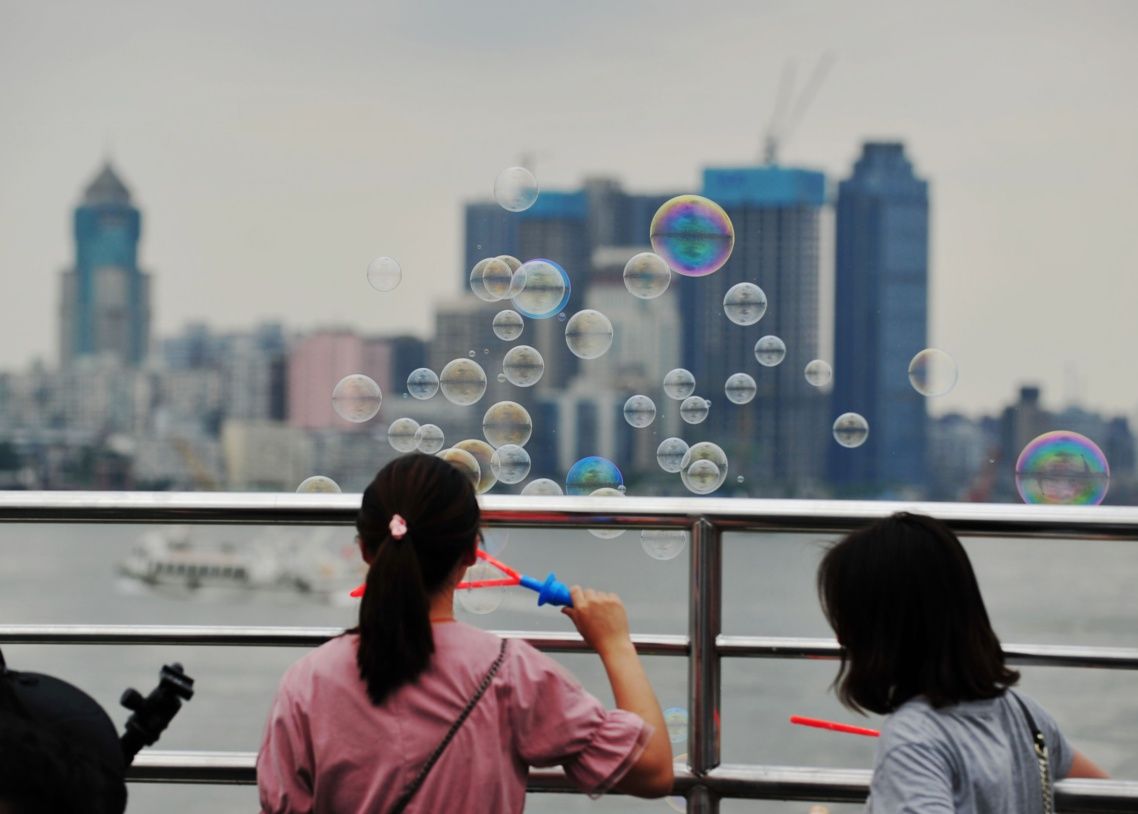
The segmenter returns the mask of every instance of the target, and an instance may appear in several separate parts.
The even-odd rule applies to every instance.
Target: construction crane
[[[832,52],[827,51],[819,58],[797,98],[793,99],[795,92],[795,60],[789,60],[785,63],[781,72],[778,92],[773,112],[764,135],[762,161],[768,165],[778,164],[779,149],[790,137],[808,109],[833,65],[835,58]]]

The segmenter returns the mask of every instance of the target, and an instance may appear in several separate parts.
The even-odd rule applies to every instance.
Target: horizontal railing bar
[[[487,525],[569,528],[604,525],[649,528],[685,527],[701,516],[726,531],[841,532],[902,510],[933,514],[964,534],[987,535],[1138,539],[1138,507],[895,502],[891,501],[780,500],[723,498],[627,497],[576,497],[495,495],[479,497]],[[359,505],[360,495],[192,492],[96,492],[0,491],[0,522],[204,523],[209,524],[339,524],[352,522]]]
[[[1009,644],[1002,645],[1009,662],[1014,664],[1059,667],[1100,668],[1138,670],[1138,648],[1105,647],[1043,644]],[[841,653],[838,644],[833,639],[720,635],[717,639],[719,654],[724,657],[770,658],[777,659],[837,659]]]
[[[777,766],[722,765],[700,779],[677,765],[674,792],[681,795],[697,785],[706,786],[722,797],[736,799],[771,799],[822,802],[861,802],[866,798],[871,773],[867,770]],[[126,773],[130,782],[196,784],[204,783],[250,785],[255,783],[255,752],[196,752],[143,750]],[[1055,785],[1058,810],[1072,812],[1138,812],[1138,781],[1064,780]],[[536,769],[529,772],[527,788],[530,792],[571,793],[575,791],[560,769]]]

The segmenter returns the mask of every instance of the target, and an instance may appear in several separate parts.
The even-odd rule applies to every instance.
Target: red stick
[[[520,573],[496,559],[483,549],[479,548],[476,552],[477,556],[495,567],[515,580],[513,584],[517,584],[521,577]]]
[[[795,715],[789,717],[790,723],[800,725],[830,730],[837,732],[873,737],[877,737],[881,734],[877,730],[824,720]]]
[[[507,578],[495,579],[476,580],[461,582],[457,585],[457,590],[462,590],[479,588],[500,587],[507,587],[519,585],[519,580],[508,577]]]

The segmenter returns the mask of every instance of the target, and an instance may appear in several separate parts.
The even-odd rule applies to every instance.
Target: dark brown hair
[[[379,705],[390,692],[413,680],[426,669],[434,649],[429,617],[430,596],[440,589],[462,558],[475,552],[481,513],[470,480],[449,462],[426,454],[409,454],[387,464],[365,490],[356,522],[357,532],[371,561],[359,613],[357,665],[372,701]],[[399,541],[391,537],[389,525],[393,515],[398,513],[406,522],[407,532]]]
[[[840,700],[851,709],[887,714],[915,696],[925,696],[934,708],[964,701],[996,697],[1018,681],[1019,673],[1008,668],[998,639],[991,626],[971,563],[961,543],[946,525],[928,516],[899,513],[849,535],[825,553],[816,577],[821,606],[842,647],[841,663],[835,683]]]

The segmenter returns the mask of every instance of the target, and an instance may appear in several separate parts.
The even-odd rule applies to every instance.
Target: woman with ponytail
[[[574,608],[564,610],[603,661],[618,709],[607,710],[554,661],[521,641],[510,641],[454,620],[454,590],[467,568],[475,562],[481,512],[467,476],[442,459],[414,453],[387,464],[365,491],[356,523],[361,554],[369,566],[357,627],[311,652],[285,672],[272,707],[257,764],[262,813],[395,814],[402,811],[483,814],[523,811],[527,767],[561,765],[574,785],[593,796],[611,789],[652,798],[669,792],[673,780],[671,749],[660,708],[630,639],[625,611],[617,596],[573,587]]]

